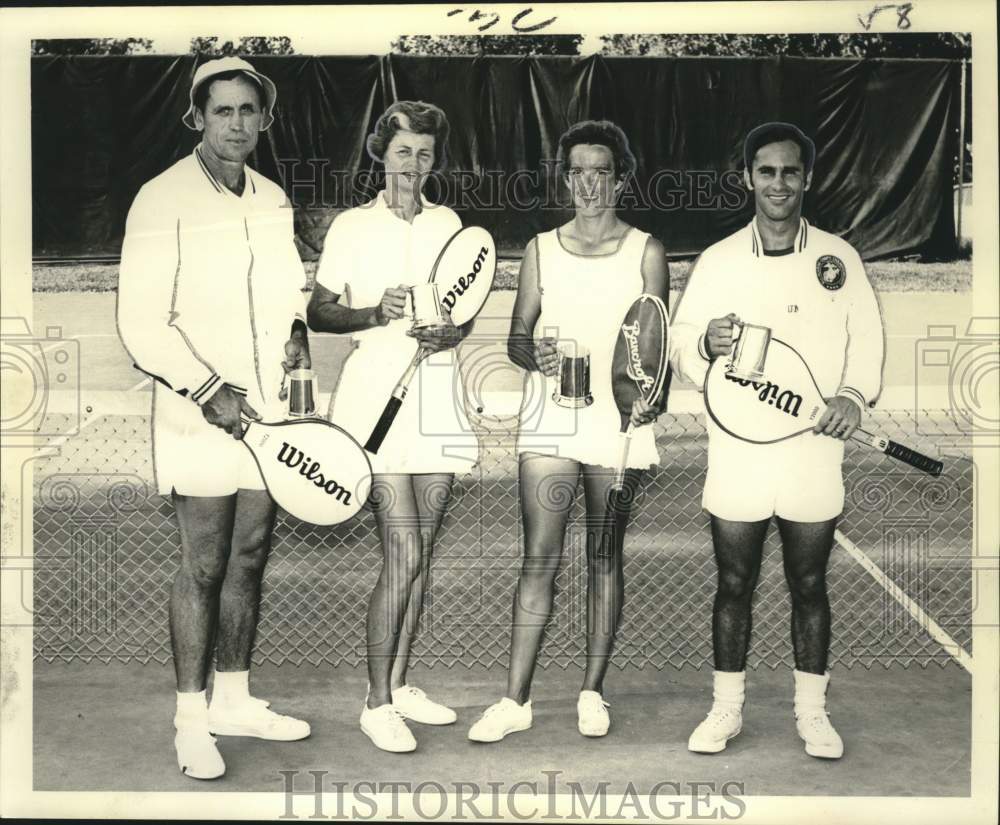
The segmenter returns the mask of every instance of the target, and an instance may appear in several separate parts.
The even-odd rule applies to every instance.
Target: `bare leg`
[[[822,675],[826,672],[831,633],[831,616],[825,578],[837,520],[809,523],[790,521],[778,518],[777,522],[782,539],[784,568],[792,599],[792,618],[791,627],[794,655],[797,670]]]
[[[268,492],[242,489],[238,491],[236,497],[236,509],[231,551],[221,592],[217,665],[218,671],[247,671],[250,667],[252,650],[258,622],[262,579],[269,552],[276,513],[276,507]]]
[[[411,645],[416,635],[421,616],[426,588],[429,580],[429,568],[435,539],[450,500],[454,478],[453,474],[438,473],[434,474],[416,474],[412,476],[413,489],[417,508],[422,540],[421,562],[419,572],[412,586],[402,632],[399,638],[390,678],[391,690],[405,685]]]
[[[712,515],[711,528],[718,571],[717,588],[713,609],[713,642],[715,671],[742,672],[745,668],[752,624],[752,598],[759,574],[763,550],[763,545],[770,519],[756,522],[741,522],[725,520]]]
[[[382,569],[370,600],[367,618],[367,659],[370,689],[367,707],[374,708],[391,703],[390,675],[414,583],[420,573],[422,548],[417,505],[411,475],[376,474],[371,496],[383,553]]]
[[[586,543],[588,570],[587,611],[587,663],[582,689],[603,693],[603,681],[611,656],[624,602],[623,543],[630,512],[629,502],[634,501],[642,471],[628,470],[625,477],[625,487],[619,499],[620,504],[613,515],[607,512],[609,490],[615,474],[606,468],[584,464],[583,474],[587,511],[587,538]]]
[[[560,562],[566,525],[578,482],[580,464],[574,460],[522,453],[519,467],[520,499],[524,533],[524,558],[513,606],[511,646],[507,696],[522,705],[529,697],[531,683],[544,630],[552,609],[554,581]]]
[[[180,530],[182,555],[181,564],[172,585],[169,616],[172,646],[178,692],[196,693],[206,689],[207,673],[215,644],[218,621],[220,596],[230,550],[237,496],[211,497],[184,496],[174,492],[172,498]]]

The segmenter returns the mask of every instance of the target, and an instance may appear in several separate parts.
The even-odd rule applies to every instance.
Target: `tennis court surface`
[[[598,743],[582,739],[574,727],[584,641],[585,525],[578,500],[570,521],[553,618],[536,677],[536,727],[493,748],[476,748],[464,739],[468,725],[503,689],[512,594],[520,561],[520,528],[514,443],[516,418],[508,414],[473,415],[473,431],[455,437],[480,460],[471,472],[458,478],[437,548],[423,626],[414,651],[414,680],[460,710],[457,727],[417,730],[423,760],[390,759],[369,746],[356,726],[364,691],[364,613],[380,560],[370,514],[328,530],[280,517],[266,577],[255,669],[256,692],[313,722],[314,736],[299,745],[224,740],[230,771],[212,790],[279,790],[282,770],[328,769],[340,778],[461,779],[542,779],[542,769],[561,769],[580,781],[745,780],[747,794],[964,795],[969,793],[969,703],[974,581],[972,518],[976,486],[963,422],[944,409],[896,409],[873,412],[871,427],[947,462],[941,478],[926,476],[857,446],[848,446],[845,470],[848,500],[828,574],[833,615],[831,710],[847,744],[847,756],[837,765],[808,759],[792,724],[789,604],[773,527],[756,596],[745,732],[723,756],[703,759],[686,752],[686,736],[708,708],[711,678],[710,613],[715,574],[706,517],[700,508],[706,445],[703,418],[679,406],[656,423],[662,465],[647,476],[626,540],[626,607],[607,690],[614,720],[611,735]],[[52,454],[34,461],[35,785],[38,790],[192,789],[173,765],[170,720],[173,706],[166,599],[177,560],[178,537],[169,502],[155,494],[151,466],[147,388],[126,386],[141,381],[107,339],[79,341],[87,380],[78,417],[54,404],[46,422]],[[879,769],[888,757],[898,765],[891,773]],[[904,360],[890,339],[890,359]],[[88,758],[65,760],[64,753],[86,753]]]

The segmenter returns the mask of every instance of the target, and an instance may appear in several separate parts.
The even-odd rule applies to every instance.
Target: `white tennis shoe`
[[[472,741],[488,743],[500,741],[510,733],[528,730],[532,725],[532,712],[530,699],[521,706],[508,697],[504,698],[487,708],[477,722],[473,724],[468,733],[468,738]]]
[[[842,757],[844,750],[843,741],[830,722],[828,713],[822,710],[812,710],[801,713],[795,717],[798,734],[805,741],[805,750],[807,754],[817,758],[838,759]]]
[[[216,745],[216,740],[204,726],[178,727],[174,741],[178,766],[181,772],[189,777],[204,780],[216,779],[225,773],[226,767],[223,759]]]
[[[310,725],[306,721],[275,713],[269,709],[269,702],[253,697],[249,697],[237,705],[231,705],[213,702],[208,709],[208,722],[210,732],[217,735],[253,737],[273,741],[294,741],[303,739],[309,736],[311,732]]]
[[[585,690],[580,693],[577,704],[578,720],[578,730],[582,735],[590,737],[600,737],[607,735],[610,725],[610,719],[608,711],[609,703],[605,702],[600,694],[594,691]]]
[[[711,754],[720,752],[726,748],[728,741],[740,733],[742,728],[742,714],[739,710],[723,707],[713,707],[707,716],[697,727],[689,738],[688,749],[693,752]]]
[[[411,685],[405,685],[391,691],[392,705],[404,718],[419,723],[431,725],[446,725],[453,724],[457,719],[457,713],[452,709],[429,699],[423,690]]]
[[[367,701],[363,708],[360,719],[361,729],[380,750],[397,753],[413,752],[417,747],[416,740],[406,724],[402,715],[393,704],[385,704],[373,709],[368,708]]]

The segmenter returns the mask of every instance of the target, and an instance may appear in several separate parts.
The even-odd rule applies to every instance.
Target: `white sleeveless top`
[[[535,338],[550,337],[588,348],[590,355],[590,389],[594,400],[592,406],[575,409],[562,408],[551,399],[560,386],[558,377],[549,378],[536,371],[527,373],[520,414],[517,453],[530,452],[569,458],[588,464],[616,468],[620,452],[620,416],[612,395],[611,366],[619,326],[632,302],[643,292],[641,263],[649,234],[630,227],[615,252],[597,255],[581,255],[565,249],[556,229],[536,236],[542,311],[534,331]],[[627,466],[642,470],[659,463],[652,424],[634,429]]]

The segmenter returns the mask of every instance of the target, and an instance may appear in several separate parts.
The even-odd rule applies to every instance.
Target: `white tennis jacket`
[[[851,398],[863,408],[873,405],[880,392],[884,350],[884,334],[880,308],[859,256],[850,244],[835,235],[816,229],[802,219],[793,247],[780,255],[765,254],[755,221],[706,249],[692,268],[687,286],[676,308],[671,326],[671,361],[675,371],[701,388],[710,363],[705,353],[703,339],[709,321],[734,312],[746,323],[769,327],[773,335],[797,349],[810,368],[824,397],[842,395]]]
[[[245,393],[254,408],[276,401],[283,375],[284,347],[296,318],[304,319],[304,269],[293,240],[293,212],[282,189],[247,166],[243,196],[235,195],[211,175],[197,149],[142,187],[129,210],[121,258],[117,315],[120,335],[136,366],[168,387],[198,403],[204,403],[224,382]]]

